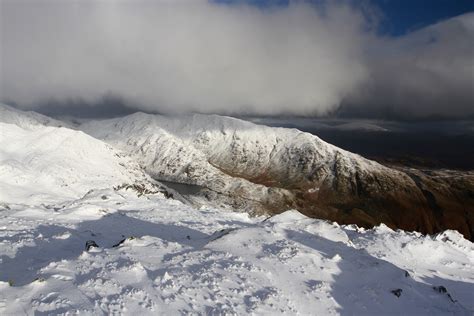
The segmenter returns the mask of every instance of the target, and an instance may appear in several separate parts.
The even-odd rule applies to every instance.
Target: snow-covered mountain
[[[131,154],[134,159],[140,163],[149,175],[156,179],[199,186],[203,194],[210,199],[242,208],[249,206],[259,209],[259,204],[269,203],[272,198],[279,200],[285,196],[286,191],[277,188],[273,189],[264,185],[251,182],[245,178],[232,175],[213,163],[209,156],[211,148],[208,152],[203,151],[203,147],[198,147],[198,142],[202,141],[206,134],[206,130],[212,131],[219,123],[219,116],[202,116],[205,122],[193,122],[193,117],[189,116],[170,118],[139,113],[121,119],[102,121],[94,121],[81,125],[80,129],[97,138],[105,141],[113,146]],[[248,203],[249,199],[257,203]],[[196,124],[201,124],[200,129]],[[212,126],[213,120],[216,125]]]
[[[151,185],[151,181],[136,162],[111,146],[82,132],[63,127],[63,123],[32,112],[22,112],[1,104],[0,109],[0,201],[11,203],[49,203],[81,197],[92,189],[109,188],[126,185]]]
[[[166,185],[179,191],[196,205],[212,205],[222,208],[242,209],[254,214],[278,213],[294,207],[309,216],[369,227],[383,223],[395,228],[432,233],[454,228],[468,238],[474,237],[474,195],[474,176],[467,174],[461,176],[429,175],[413,170],[396,170],[335,147],[310,134],[294,129],[268,127],[233,118],[215,115],[194,115],[164,116],[139,113],[116,119],[78,123],[66,123],[32,112],[23,112],[7,106],[0,106],[1,122],[11,127],[2,127],[3,147],[1,168],[6,176],[2,179],[4,187],[18,186],[18,190],[8,190],[3,199],[20,200],[26,195],[33,194],[40,199],[53,196],[59,187],[73,195],[83,194],[92,187],[115,186],[140,182],[167,181]],[[22,191],[22,183],[31,183],[33,188]]]
[[[5,104],[0,104],[0,122],[9,124],[13,124],[25,129],[32,129],[36,127],[43,126],[51,126],[55,127],[70,126],[63,122],[38,113],[33,111],[23,111],[12,107]]]
[[[419,183],[418,179],[405,172],[389,168],[331,145],[313,135],[294,129],[267,127],[233,118],[214,115],[183,115],[175,117],[138,113],[121,118],[91,122],[81,125],[80,129],[130,154],[154,179],[197,185],[199,194],[215,205],[230,204],[235,207],[260,212],[280,212],[289,208],[296,208],[312,217],[335,220],[341,223],[355,223],[369,227],[382,222],[394,227],[431,233],[448,228],[457,229],[469,238],[474,230],[474,224],[467,219],[452,221],[441,219],[437,205],[432,203],[429,191]],[[448,200],[450,204],[446,212],[454,212],[453,218],[463,218],[466,199],[453,199],[450,193],[442,193],[440,200]],[[474,180],[470,184],[474,190]]]

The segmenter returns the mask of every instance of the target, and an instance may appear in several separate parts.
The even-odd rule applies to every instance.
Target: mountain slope
[[[160,181],[182,193],[197,205],[209,204],[223,208],[243,209],[253,214],[278,213],[294,207],[309,216],[369,227],[383,223],[391,227],[430,233],[438,232],[444,229],[456,229],[467,238],[474,238],[474,176],[468,174],[447,176],[407,169],[391,169],[326,143],[317,137],[294,129],[265,127],[229,117],[206,115],[161,116],[140,113],[117,119],[89,122],[74,126],[93,136],[89,136],[79,131],[60,127],[66,124],[33,112],[25,112],[1,105],[0,109],[2,126],[0,138],[4,144],[0,157],[3,179],[3,199],[20,201],[29,194],[51,198],[61,189],[71,196],[86,193],[88,187],[114,186],[140,182],[149,184],[148,176]],[[25,183],[32,183],[29,189],[21,189]],[[17,157],[10,157],[9,152],[17,152]]]
[[[47,116],[37,113],[33,111],[23,111],[12,107],[5,104],[0,103],[0,122],[4,123],[13,124],[25,129],[30,129],[34,128],[38,126],[52,126],[56,127],[67,126],[67,124],[61,121],[56,120]]]
[[[474,310],[471,297],[474,286],[474,245],[451,230],[433,237],[390,230],[384,225],[368,230],[308,218],[293,210],[270,218],[250,217],[246,214],[206,208],[197,210],[173,200],[166,200],[159,196],[139,197],[132,193],[103,190],[94,192],[55,211],[42,207],[12,207],[1,211],[0,226],[5,226],[1,233],[4,241],[0,251],[0,314],[45,313],[155,315],[196,314],[218,315],[229,314],[303,314],[380,315],[384,314],[435,315],[445,314],[470,315]],[[87,240],[93,240],[100,246],[85,252],[84,247]]]
[[[382,222],[394,227],[431,233],[447,228],[459,229],[469,239],[474,226],[467,219],[447,224],[441,221],[424,193],[413,178],[404,172],[386,167],[326,143],[316,136],[293,129],[265,127],[233,118],[211,115],[185,115],[173,117],[137,113],[126,117],[83,124],[80,128],[91,135],[131,154],[154,179],[196,185],[206,190],[200,192],[212,202],[219,201],[243,208],[277,213],[289,208],[296,208],[310,216],[335,220],[341,223],[354,223],[369,227]]]
[[[59,122],[34,113],[27,113],[15,110],[5,106],[0,106],[0,202],[21,203],[25,201],[41,203],[80,197],[93,188],[109,188],[123,184],[147,183],[150,181],[138,165],[110,146],[82,132],[56,126],[62,125]]]

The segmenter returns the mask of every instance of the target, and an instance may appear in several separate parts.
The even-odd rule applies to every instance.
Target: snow
[[[80,197],[87,193],[91,188],[109,188],[127,183],[135,183],[148,181],[147,177],[138,164],[132,161],[119,151],[104,143],[82,132],[63,127],[56,127],[53,120],[31,112],[23,112],[4,106],[0,106],[0,140],[0,201],[15,203],[26,201],[34,204],[56,202]]]
[[[474,310],[471,294],[474,289],[474,260],[472,244],[453,232],[432,236],[391,231],[381,227],[370,230],[361,230],[353,226],[344,226],[308,218],[296,211],[288,211],[268,219],[260,217],[252,218],[245,214],[209,208],[195,209],[174,200],[168,200],[159,195],[137,197],[135,192],[104,189],[91,192],[86,199],[52,209],[39,206],[10,205],[0,211],[1,243],[0,315],[29,313],[132,314],[146,315],[159,314],[325,314],[409,314],[426,315],[452,313],[470,315]],[[87,240],[94,240],[100,247],[85,252],[84,246]],[[433,290],[438,286],[445,286],[455,303],[445,294]],[[396,297],[391,290],[402,289],[401,297]],[[112,247],[124,239],[123,244]]]
[[[381,165],[331,145],[312,135],[295,129],[275,128],[259,125],[233,118],[214,115],[181,115],[175,117],[137,113],[126,117],[101,121],[93,121],[83,124],[80,129],[91,135],[131,154],[152,173],[157,173],[171,180],[185,180],[190,177],[187,166],[191,165],[198,170],[193,180],[206,183],[208,175],[225,177],[220,170],[224,169],[232,173],[254,175],[266,170],[278,174],[285,174],[281,177],[296,177],[296,173],[301,173],[301,166],[293,165],[304,150],[311,159],[304,167],[309,171],[324,168],[328,169],[333,165],[335,156],[340,155],[349,160],[351,169],[385,169]]]
[[[225,199],[235,200],[240,199],[237,208],[248,210],[258,210],[259,205],[284,204],[293,198],[293,193],[287,188],[296,187],[311,188],[331,185],[336,176],[347,179],[354,178],[356,174],[361,175],[381,174],[397,183],[411,181],[402,173],[331,145],[313,135],[294,129],[276,128],[255,124],[234,118],[215,115],[186,115],[168,116],[137,113],[125,117],[99,121],[90,121],[80,125],[79,129],[92,136],[104,141],[128,154],[143,167],[150,176],[157,180],[196,185],[215,193],[215,206],[232,203]],[[266,186],[265,180],[273,184]]]
[[[470,315],[474,314],[474,245],[456,232],[448,231],[432,236],[393,230],[383,225],[368,230],[309,218],[294,209],[272,217],[258,217],[204,205],[199,208],[185,202],[169,198],[160,193],[143,193],[121,184],[155,185],[133,159],[122,152],[129,145],[117,140],[118,149],[110,147],[117,135],[108,125],[118,121],[104,122],[103,133],[109,144],[78,131],[62,127],[29,113],[16,112],[0,105],[0,112],[9,114],[0,118],[0,315],[65,314],[98,315],[104,314],[149,315],[201,314],[212,315],[253,314],[317,315],[340,314],[374,315],[391,314],[432,315],[447,314]],[[167,137],[181,145],[195,143],[194,134],[197,128],[191,118],[173,131],[171,127],[179,124],[173,120],[159,137]],[[209,117],[193,119],[200,126],[204,120],[226,139],[227,125],[235,132],[242,122]],[[136,136],[150,128],[149,124],[132,126],[129,120],[123,128],[137,128]],[[193,145],[190,151],[208,160],[205,148]],[[259,134],[271,139],[276,131],[270,128]],[[86,250],[84,245],[92,239],[99,247]],[[307,141],[305,135],[292,131],[286,133]],[[322,149],[332,153],[333,148],[323,144]],[[238,138],[252,137],[238,132]],[[152,118],[139,114],[140,120]]]
[[[58,127],[63,126],[69,126],[69,124],[51,118],[32,111],[27,111],[29,112],[19,110],[7,105],[0,103],[0,122],[14,124],[22,128],[33,129],[39,126],[54,126]]]

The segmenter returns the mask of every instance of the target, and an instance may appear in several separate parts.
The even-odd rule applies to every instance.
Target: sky
[[[474,12],[472,1],[417,0],[336,0],[287,1],[253,0],[244,1],[228,0],[119,0],[70,0],[1,0],[0,101],[27,109],[58,108],[75,113],[83,109],[88,112],[121,111],[125,108],[161,113],[194,112],[239,115],[259,115],[334,116],[397,119],[461,119],[474,117]]]
[[[379,32],[395,36],[400,36],[412,31],[455,16],[474,11],[474,1],[470,0],[372,0],[371,2],[365,1],[378,9],[381,21],[379,28]],[[292,2],[289,0],[215,0],[216,3],[233,4],[244,2],[262,8],[266,8],[274,6],[288,6]],[[318,4],[321,0],[307,0],[306,2]],[[354,0],[355,5],[360,5],[364,0]]]
[[[396,36],[404,35],[410,32],[443,20],[466,13],[474,11],[474,1],[470,0],[380,0],[375,2],[379,7],[385,17],[381,26],[381,31]]]

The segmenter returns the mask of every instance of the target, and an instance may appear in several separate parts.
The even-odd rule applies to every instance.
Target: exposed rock
[[[396,290],[392,290],[391,293],[398,297],[400,297],[402,293],[403,290],[401,289],[394,289]]]
[[[436,286],[432,288],[434,289],[434,290],[440,293],[447,293],[447,289],[443,286]]]
[[[88,240],[85,245],[85,250],[88,251],[92,248],[97,248],[99,247],[97,243],[93,240]]]
[[[118,247],[122,244],[128,239],[125,238],[121,240],[117,243],[112,246],[113,247],[115,248]]]
[[[448,298],[449,298],[451,302],[456,303],[457,301],[458,300],[454,300],[450,293],[447,290],[444,286],[436,286],[432,288],[437,292],[441,294],[446,294]]]

